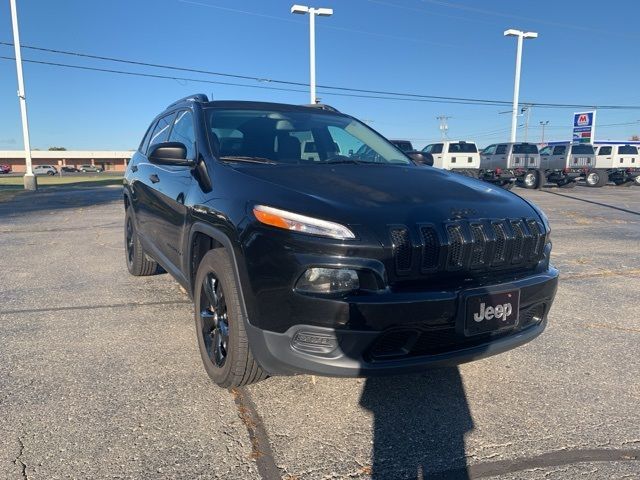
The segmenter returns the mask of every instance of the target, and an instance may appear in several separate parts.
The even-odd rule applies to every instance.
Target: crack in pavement
[[[23,479],[28,480],[28,476],[26,471],[27,467],[27,465],[23,462],[21,457],[22,457],[24,450],[25,447],[21,437],[18,437],[18,441],[20,448],[20,450],[17,456],[14,460],[13,463],[18,467],[21,469],[22,477]]]
[[[266,430],[248,391],[242,388],[234,388],[230,390],[237,408],[239,417],[247,429],[252,447],[251,458],[255,460],[261,478],[265,480],[278,480],[282,478],[280,471],[276,464]]]
[[[0,311],[0,315],[4,315],[26,313],[38,313],[64,311],[85,310],[89,310],[111,308],[121,308],[145,306],[172,305],[177,305],[190,304],[193,302],[185,300],[186,301],[169,301],[147,302],[135,302],[100,305],[70,306],[30,309],[20,309]]]

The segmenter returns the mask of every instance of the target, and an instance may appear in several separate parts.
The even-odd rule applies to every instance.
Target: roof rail
[[[326,104],[317,103],[315,104],[306,104],[303,106],[314,108],[316,108],[333,112],[340,113],[339,110],[331,106]]]
[[[199,102],[209,102],[208,98],[206,94],[199,93],[197,94],[193,94],[186,97],[180,99],[170,104],[167,108],[169,108],[181,103],[188,102],[186,101]]]

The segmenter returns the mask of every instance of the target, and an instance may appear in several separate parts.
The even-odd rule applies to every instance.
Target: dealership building
[[[31,154],[33,166],[42,165],[52,165],[57,167],[66,166],[78,167],[81,165],[91,165],[102,168],[104,171],[123,172],[126,168],[128,162],[134,152],[132,151],[43,151],[33,150]],[[25,151],[7,150],[9,151],[0,151],[0,164],[8,164],[14,172],[25,172]]]

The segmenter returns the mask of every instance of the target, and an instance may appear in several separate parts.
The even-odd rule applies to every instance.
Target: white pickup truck
[[[585,179],[586,185],[590,187],[601,187],[605,185],[610,181],[618,186],[622,185],[627,186],[636,185],[640,185],[640,145],[621,143],[598,143],[596,146],[596,162],[594,167],[587,172]]]

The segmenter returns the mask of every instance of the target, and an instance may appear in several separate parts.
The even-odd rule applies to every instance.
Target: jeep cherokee
[[[462,363],[502,352],[532,340],[544,330],[557,287],[558,272],[549,263],[551,248],[549,222],[539,209],[516,195],[480,181],[417,164],[369,126],[326,105],[301,106],[243,101],[211,101],[199,94],[174,102],[153,121],[126,169],[124,187],[126,265],[132,275],[152,275],[161,266],[181,283],[193,298],[197,338],[205,369],[214,382],[225,388],[247,384],[274,375],[308,373],[335,376],[360,376],[421,371],[430,366]],[[302,146],[313,142],[315,155],[305,156]]]

